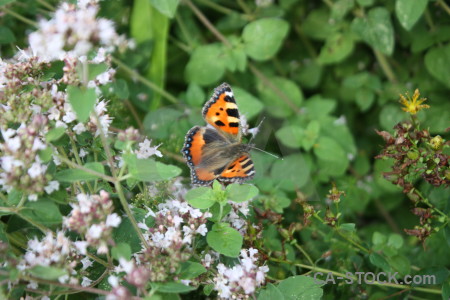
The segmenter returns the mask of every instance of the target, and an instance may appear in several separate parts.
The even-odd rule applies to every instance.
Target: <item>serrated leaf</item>
[[[130,260],[132,252],[131,251],[129,244],[125,243],[118,243],[111,249],[111,253],[112,257],[118,261],[121,258],[123,258],[127,260],[127,261]]]
[[[124,155],[124,159],[128,166],[130,175],[136,180],[147,181],[158,181],[167,180],[176,176],[181,173],[181,169],[177,167],[172,165],[168,165],[155,161],[151,159],[138,159],[135,154],[127,154],[129,155]]]
[[[435,47],[430,49],[425,56],[425,66],[428,71],[434,78],[442,83],[448,87],[450,87],[450,44],[439,47]]]
[[[198,187],[200,188],[195,188],[190,190],[187,192],[185,197],[189,204],[196,208],[201,209],[206,209],[212,206],[216,202],[214,197],[214,193],[212,189],[208,187]]]
[[[62,223],[62,216],[57,205],[52,201],[45,199],[40,198],[38,201],[32,202],[27,202],[20,212],[19,214],[25,217],[45,226],[51,226]]]
[[[400,23],[407,31],[411,30],[411,29],[423,14],[428,4],[428,0],[413,0],[415,1],[407,0],[396,0],[395,9],[396,16]]]
[[[177,8],[179,4],[179,0],[150,0],[151,4],[160,12],[164,15],[172,19],[175,15]]]
[[[293,276],[286,279],[280,282],[278,286],[279,291],[283,294],[285,300],[318,300],[322,298],[323,292],[322,288],[315,281],[312,277],[300,275],[301,276]]]
[[[179,278],[182,279],[190,279],[195,278],[204,273],[207,271],[205,267],[201,264],[196,262],[186,261],[181,264],[181,269],[179,274]]]
[[[83,170],[77,169],[68,169],[56,173],[54,177],[59,181],[64,182],[89,181],[99,179],[100,177]],[[101,174],[105,174],[104,170],[104,166],[100,163],[96,162],[90,162],[92,163],[87,163],[83,166],[86,168]]]
[[[280,48],[289,30],[289,25],[285,20],[273,18],[263,18],[250,23],[243,29],[242,37],[245,47],[245,52],[252,58],[256,60],[263,61],[272,58]]]
[[[43,279],[48,280],[55,280],[62,276],[66,275],[67,271],[63,269],[58,269],[60,268],[45,266],[37,265],[29,270],[29,273],[33,276]]]
[[[212,229],[207,235],[207,242],[210,247],[221,254],[231,257],[238,257],[239,254],[242,247],[243,239],[242,235],[235,229],[228,226],[228,224],[215,224]]]
[[[394,48],[394,32],[389,12],[385,7],[378,7],[372,9],[368,12],[367,17],[354,19],[352,26],[352,30],[359,35],[359,37],[367,43],[373,48],[387,55],[392,55]]]
[[[97,98],[96,93],[94,88],[84,88],[73,86],[67,86],[67,90],[69,101],[73,109],[76,114],[78,120],[83,123],[87,121],[94,107]]]
[[[257,187],[253,185],[247,184],[235,184],[237,183],[228,185],[226,189],[229,199],[237,203],[238,203],[250,200],[258,195],[259,191]]]
[[[221,44],[216,43],[214,44],[206,45],[198,47],[194,50],[192,54],[186,67],[186,76],[188,80],[192,82],[202,86],[211,84],[216,82],[221,79],[225,71],[225,65],[224,61],[221,57],[224,51]]]

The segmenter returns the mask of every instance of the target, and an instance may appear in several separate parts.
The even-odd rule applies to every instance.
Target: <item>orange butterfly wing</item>
[[[213,126],[218,130],[224,132],[240,141],[241,132],[239,114],[238,108],[231,87],[226,83],[224,83],[215,89],[214,93],[210,100],[205,104],[202,113],[206,122]]]
[[[191,179],[193,184],[200,185],[209,185],[212,181],[219,176],[212,171],[208,171],[207,169],[199,167],[202,161],[203,151],[203,147],[205,146],[206,142],[204,138],[204,133],[206,129],[203,127],[195,126],[187,133],[184,146],[182,150],[182,153],[186,160],[191,170]]]
[[[221,174],[218,179],[223,182],[231,182],[229,183],[236,182],[241,183],[245,181],[253,178],[255,174],[254,165],[249,155],[248,154],[244,154],[229,165]]]

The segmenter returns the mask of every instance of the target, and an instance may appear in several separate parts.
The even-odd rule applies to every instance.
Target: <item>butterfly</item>
[[[241,183],[254,177],[255,173],[254,165],[248,152],[252,147],[252,145],[242,143],[242,131],[239,111],[231,88],[226,82],[216,88],[210,100],[205,103],[202,112],[203,117],[207,123],[206,127],[195,126],[189,130],[185,138],[185,142],[181,151],[190,168],[191,174],[191,180],[194,185],[208,186],[216,179],[221,182],[228,183],[236,182]]]

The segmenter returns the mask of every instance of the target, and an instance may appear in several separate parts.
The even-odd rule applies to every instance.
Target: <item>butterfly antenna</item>
[[[265,116],[264,116],[257,127],[255,127],[256,129],[256,133],[254,134],[252,134],[252,136],[249,141],[249,144],[251,144],[251,143],[254,139],[259,131],[259,129],[265,119]]]
[[[280,157],[276,155],[269,152],[263,150],[259,148],[252,146],[251,145],[251,149],[257,150],[269,155],[277,159],[280,159]],[[284,159],[282,158],[281,158],[282,160]]]

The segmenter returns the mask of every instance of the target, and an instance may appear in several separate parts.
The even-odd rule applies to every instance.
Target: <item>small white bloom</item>
[[[125,273],[129,274],[133,270],[134,266],[132,261],[128,261],[122,257],[119,258],[119,263],[120,265],[123,269]]]
[[[86,241],[75,241],[74,244],[76,248],[81,254],[85,255],[87,254],[87,250],[88,242]]]
[[[120,215],[119,217],[116,213],[115,213],[112,214],[107,216],[106,222],[106,226],[111,227],[118,227],[121,221]]]
[[[50,181],[46,187],[44,187],[45,190],[47,194],[51,194],[54,190],[55,191],[59,189],[59,182],[57,181]]]
[[[27,288],[33,289],[37,289],[38,287],[38,283],[35,281],[30,280],[28,286],[27,284]]]
[[[144,142],[139,143],[139,149],[134,152],[137,154],[137,158],[141,159],[145,159],[151,157],[149,156],[155,155],[159,157],[162,157],[162,153],[158,150],[157,149],[162,145],[158,145],[153,147],[150,146],[151,142],[151,140],[148,140],[147,137],[144,141]]]
[[[35,178],[42,174],[44,174],[46,170],[46,166],[45,166],[38,162],[34,162],[30,168],[27,173],[29,174],[31,178]]]
[[[85,287],[89,286],[92,282],[92,280],[87,277],[84,276],[81,283],[81,286]]]
[[[37,201],[38,197],[38,195],[36,194],[31,194],[28,196],[28,200],[31,201]]]
[[[87,234],[92,238],[95,239],[99,239],[101,236],[103,229],[103,227],[97,224],[93,224],[88,230]]]
[[[73,127],[73,129],[78,135],[86,131],[86,128],[83,123],[79,123]]]
[[[208,231],[206,226],[207,225],[203,224],[201,225],[197,228],[196,232],[203,236],[205,236]]]
[[[79,156],[80,158],[84,158],[88,153],[89,152],[85,151],[82,147],[79,152]]]
[[[139,228],[147,231],[149,230],[149,228],[145,223],[141,222],[137,223],[137,224]]]
[[[117,277],[113,275],[112,275],[108,277],[108,282],[112,287],[116,287],[120,284],[119,283],[118,277]]]
[[[46,149],[46,145],[38,138],[35,138],[33,143],[32,150],[33,151],[41,150]]]
[[[83,266],[82,265],[82,270],[86,270],[88,268],[93,265],[93,261],[92,261],[87,257],[86,257],[82,259],[81,262]]]

